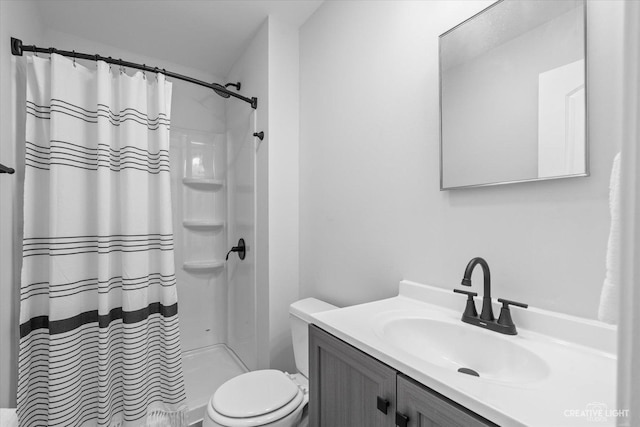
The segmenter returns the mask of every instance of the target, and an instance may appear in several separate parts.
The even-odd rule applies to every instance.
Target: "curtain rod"
[[[71,51],[59,50],[55,48],[43,48],[32,45],[23,45],[22,40],[11,37],[11,51],[13,55],[22,56],[24,52],[46,53],[50,54],[55,53],[64,56],[88,60],[103,61],[110,64],[114,64],[123,67],[164,74],[165,76],[185,81],[212,89],[219,95],[225,97],[231,96],[246,102],[250,104],[253,109],[257,109],[257,104],[258,100],[256,97],[248,98],[226,89],[226,87],[217,83],[209,83],[176,73],[157,68],[135,63],[94,54],[88,54]]]

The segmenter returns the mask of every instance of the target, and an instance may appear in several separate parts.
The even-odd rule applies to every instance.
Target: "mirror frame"
[[[579,0],[583,3],[584,36],[584,51],[585,101],[585,173],[547,177],[495,182],[449,187],[444,187],[443,150],[443,122],[442,99],[442,38],[453,31],[495,7],[507,1],[517,1],[515,0],[498,0],[443,33],[439,35],[438,52],[438,62],[439,102],[439,152],[440,150],[439,163],[440,191],[494,186],[518,183],[543,181],[590,176],[590,169],[589,104],[589,98],[588,57],[587,50],[588,52],[587,0]]]

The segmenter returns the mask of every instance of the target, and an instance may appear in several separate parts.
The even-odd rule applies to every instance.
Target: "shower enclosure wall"
[[[212,394],[224,381],[256,367],[257,361],[255,287],[255,183],[255,142],[253,137],[255,112],[248,104],[232,99],[221,98],[211,90],[175,80],[173,87],[171,143],[173,217],[181,335],[190,424],[202,419],[207,402]],[[234,253],[229,254],[229,260],[225,261],[226,252],[243,237],[249,249],[243,261]]]

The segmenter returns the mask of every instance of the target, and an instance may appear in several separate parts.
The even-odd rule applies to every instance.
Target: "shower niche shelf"
[[[185,228],[197,230],[214,230],[219,229],[224,227],[224,222],[220,221],[206,220],[184,220],[183,225]]]
[[[211,261],[187,261],[183,263],[183,268],[185,271],[197,273],[205,273],[214,272],[224,267],[225,262],[221,260],[213,260]]]
[[[208,190],[218,190],[223,187],[224,183],[223,180],[216,179],[194,178],[188,178],[183,178],[183,183],[188,186],[195,189]]]

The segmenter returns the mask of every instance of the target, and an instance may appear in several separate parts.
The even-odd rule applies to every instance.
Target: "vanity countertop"
[[[518,327],[518,335],[507,336],[459,321],[465,301],[448,290],[402,280],[398,297],[328,311],[315,314],[313,323],[346,342],[486,418],[502,426],[520,426],[563,427],[591,425],[614,426],[618,415],[615,400],[616,358],[615,353],[616,328],[602,323],[532,308],[525,310],[512,309],[514,321]],[[383,325],[391,319],[418,318],[432,319],[462,328],[475,328],[470,332],[481,339],[486,333],[487,343],[498,344],[503,340],[544,361],[543,375],[526,377],[515,381],[466,375],[433,363],[390,342],[382,333]],[[487,353],[488,357],[499,349],[484,345],[474,351]],[[526,362],[521,369],[527,369]]]

